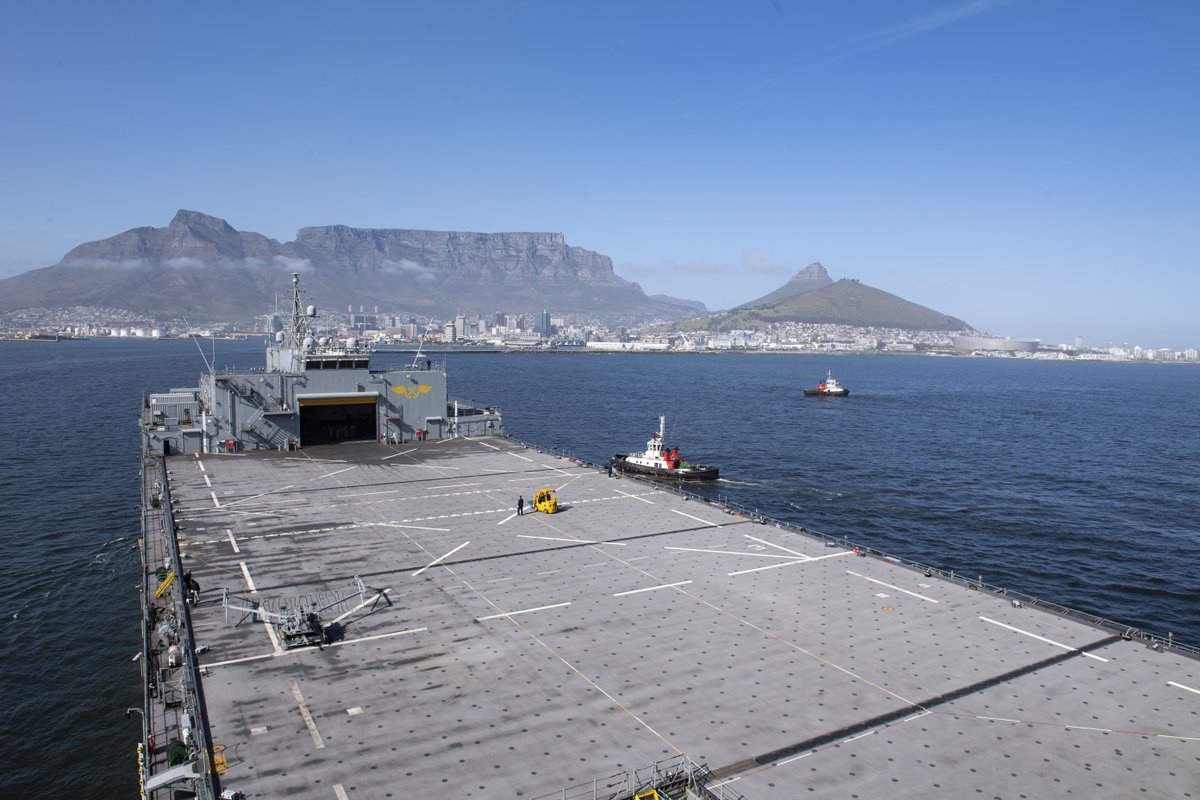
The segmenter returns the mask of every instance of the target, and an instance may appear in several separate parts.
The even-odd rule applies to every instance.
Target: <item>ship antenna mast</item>
[[[303,348],[303,343],[309,336],[308,316],[302,302],[299,276],[299,272],[292,273],[293,281],[293,305],[291,325],[289,332],[290,343],[293,348],[298,349]]]

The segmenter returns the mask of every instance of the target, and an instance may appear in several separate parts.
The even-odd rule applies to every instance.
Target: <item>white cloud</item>
[[[110,269],[129,270],[142,269],[146,267],[146,262],[141,259],[115,260],[107,259],[70,259],[62,262],[65,266],[89,269]]]
[[[192,257],[178,257],[169,259],[165,262],[165,266],[172,269],[189,270],[203,270],[206,266],[205,262],[200,259]]]
[[[396,260],[386,259],[379,263],[380,271],[416,278],[420,280],[434,280],[438,274],[435,269],[406,259]]]
[[[789,274],[790,270],[783,266],[772,262],[760,254],[752,252],[743,253],[742,268],[743,271],[752,273],[769,274]]]
[[[311,272],[313,269],[313,264],[307,259],[295,258],[279,255],[273,257],[273,265],[277,268],[287,272]]]

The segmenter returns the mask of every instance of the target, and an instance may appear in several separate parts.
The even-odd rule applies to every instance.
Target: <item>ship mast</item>
[[[302,301],[299,277],[299,273],[292,273],[293,281],[293,304],[291,324],[288,331],[289,343],[295,350],[302,350],[306,340],[310,338],[310,332],[308,322],[308,315]]]

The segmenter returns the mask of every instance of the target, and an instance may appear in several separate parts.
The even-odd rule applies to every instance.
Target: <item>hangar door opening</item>
[[[299,400],[301,442],[302,446],[336,443],[350,441],[373,441],[377,439],[376,396],[347,396],[340,397]]]

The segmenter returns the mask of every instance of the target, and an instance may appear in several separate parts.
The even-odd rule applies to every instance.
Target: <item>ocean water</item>
[[[613,453],[641,449],[661,414],[667,415],[667,441],[690,461],[720,465],[723,480],[694,490],[818,532],[1027,593],[1200,646],[1200,368],[1189,365],[1036,362],[892,356],[807,356],[728,354],[456,354],[446,356],[452,395],[500,405],[514,438],[600,464]],[[193,342],[97,340],[53,343],[0,342],[0,704],[0,741],[4,746],[0,797],[132,797],[136,791],[136,744],[141,722],[124,711],[140,703],[138,603],[138,413],[143,394],[194,384],[205,363]],[[204,354],[219,365],[262,366],[261,342],[205,343]],[[801,389],[818,383],[828,370],[852,390],[849,398],[804,398]]]

